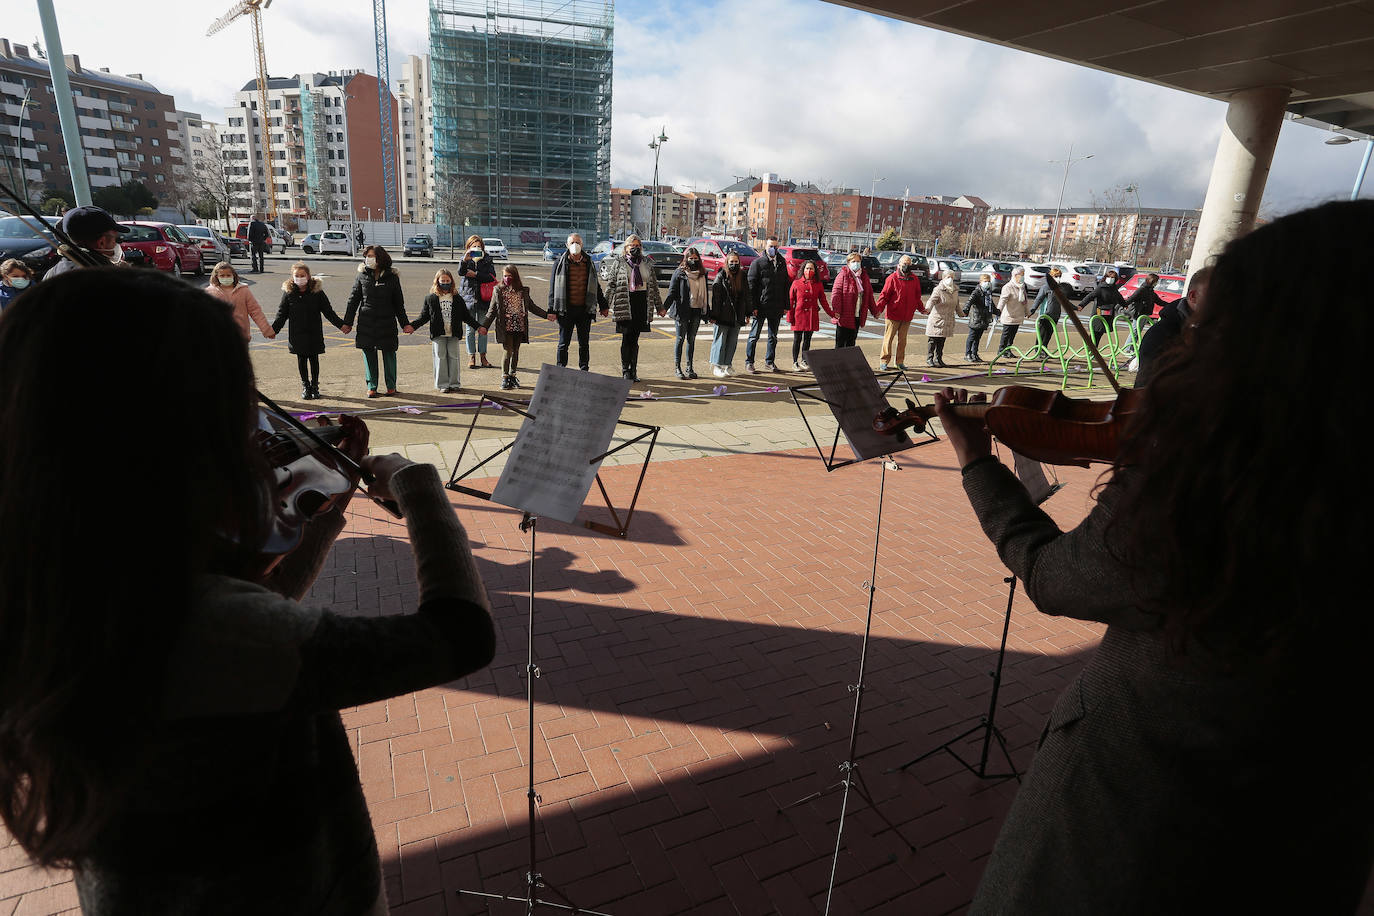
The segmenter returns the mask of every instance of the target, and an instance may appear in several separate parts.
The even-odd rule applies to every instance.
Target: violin
[[[1108,401],[1069,398],[1060,391],[1021,386],[1008,386],[998,389],[987,402],[951,404],[950,408],[956,415],[983,419],[989,432],[1015,452],[1045,464],[1088,466],[1093,463],[1115,462],[1122,440],[1122,429],[1138,408],[1143,391],[1125,388],[1116,399]],[[921,432],[936,414],[934,405],[918,407],[908,398],[907,409],[900,412],[890,406],[872,421],[875,432],[894,435],[908,428]]]

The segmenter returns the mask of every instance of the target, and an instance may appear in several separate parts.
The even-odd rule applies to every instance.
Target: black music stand
[[[848,686],[855,699],[845,760],[839,764],[839,781],[779,808],[780,813],[813,801],[835,790],[843,791],[824,913],[830,911],[851,790],[866,802],[873,811],[914,853],[915,847],[877,805],[862,778],[856,752],[862,709],[867,650],[871,634],[886,471],[900,469],[891,454],[937,441],[937,437],[927,431],[927,439],[916,443],[904,433],[889,435],[874,432],[872,423],[886,405],[885,397],[897,382],[907,379],[902,369],[873,374],[859,348],[811,352],[810,361],[818,382],[793,387],[789,390],[828,472],[877,457],[882,457],[871,575],[861,587],[868,592],[867,613],[861,646],[856,683]],[[828,454],[821,444],[797,395],[828,405],[838,423]],[[855,455],[852,459],[836,460],[840,434],[844,433]],[[877,387],[878,377],[888,380],[885,387]],[[819,387],[820,396],[811,392]]]
[[[617,420],[617,425],[629,426],[644,430],[640,434],[596,457],[595,462],[649,438],[649,446],[639,473],[633,494],[623,520],[615,508],[598,472],[595,479],[604,502],[615,524],[610,525],[592,520],[584,520],[584,527],[621,538],[626,538],[656,441],[660,427],[624,420]],[[484,406],[489,403],[530,419],[535,418],[525,409],[529,404],[487,394],[482,394],[472,418],[461,448],[445,487],[450,490],[487,500],[491,500],[491,492],[476,489],[460,482],[513,447],[514,438],[494,453],[460,474],[459,469],[469,445],[479,416]]]

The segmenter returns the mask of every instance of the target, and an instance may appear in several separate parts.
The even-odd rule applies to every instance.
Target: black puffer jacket
[[[980,283],[975,287],[970,295],[967,305],[968,326],[970,330],[976,331],[985,329],[990,325],[993,315],[996,311],[996,295],[993,289],[984,289]]]
[[[1118,285],[1103,283],[1097,285],[1093,291],[1081,299],[1077,306],[1077,310],[1081,313],[1087,310],[1086,314],[1090,316],[1100,312],[1110,316],[1115,314],[1124,304]]]
[[[397,350],[398,346],[398,329],[410,323],[404,309],[404,300],[399,278],[393,269],[386,270],[380,277],[376,277],[372,269],[361,267],[350,296],[343,324],[356,327],[355,346],[361,349]]]
[[[748,282],[742,282],[737,296],[730,287],[726,270],[722,269],[717,274],[710,287],[711,304],[709,312],[706,317],[719,325],[727,327],[737,327],[743,325],[752,309]]]
[[[753,305],[763,317],[771,318],[783,315],[790,306],[789,295],[791,282],[784,259],[779,255],[774,259],[762,256],[754,260],[748,270],[748,284]]]
[[[345,323],[334,311],[318,279],[312,278],[306,290],[300,290],[290,278],[282,284],[283,293],[276,316],[272,324],[273,332],[279,332],[289,321],[288,348],[291,353],[304,356],[317,355],[324,352],[325,346],[322,327],[325,318],[338,329]]]

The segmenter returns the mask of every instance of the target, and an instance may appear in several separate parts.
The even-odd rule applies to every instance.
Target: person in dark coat
[[[1203,266],[1190,277],[1186,296],[1162,308],[1159,319],[1146,333],[1141,342],[1138,355],[1139,362],[1134,387],[1141,388],[1148,384],[1158,366],[1160,358],[1179,344],[1185,328],[1193,322],[1205,298],[1207,286],[1212,270],[1212,266]]]
[[[503,267],[503,277],[494,292],[479,333],[484,335],[494,326],[497,341],[504,348],[502,389],[509,390],[519,388],[517,373],[520,346],[529,341],[529,313],[552,320],[557,317],[534,304],[528,287],[524,285],[517,267],[511,263]]]
[[[402,288],[388,252],[381,246],[369,246],[350,295],[342,329],[345,334],[351,332],[356,314],[358,322],[355,346],[363,351],[368,398],[378,397],[378,351],[382,356],[387,395],[396,395],[396,353],[399,345],[397,327],[409,334],[414,332],[405,312]]]
[[[261,219],[260,215],[255,215],[248,228],[247,233],[251,256],[251,272],[260,273],[265,270],[265,253],[270,234],[266,225]]]
[[[591,324],[598,311],[603,318],[609,314],[609,306],[601,285],[596,266],[585,252],[582,237],[575,232],[567,236],[567,250],[555,261],[549,285],[547,311],[556,316],[559,326],[559,337],[556,355],[557,366],[567,367],[568,354],[574,330],[577,334],[579,353],[579,369],[589,371],[589,334]]]
[[[1131,321],[1140,316],[1154,316],[1156,308],[1161,308],[1167,304],[1158,294],[1156,290],[1160,275],[1152,272],[1124,302],[1120,312]]]
[[[692,246],[685,250],[680,265],[674,272],[670,281],[668,295],[663,302],[664,307],[675,321],[674,361],[676,374],[679,379],[698,379],[693,365],[696,336],[702,319],[710,307],[708,281],[699,251]],[[686,351],[686,371],[682,365],[684,343]]]
[[[607,300],[618,332],[621,336],[622,377],[639,382],[637,372],[640,334],[651,330],[652,315],[665,316],[666,310],[662,304],[652,261],[643,255],[641,238],[632,234],[625,241],[622,251],[609,253],[602,263]]]
[[[1057,323],[1061,317],[1062,311],[1058,299],[1047,281],[1042,287],[1033,304],[1033,312],[1037,315],[1049,317],[1053,321]],[[1049,276],[1058,281],[1062,275],[1062,270],[1056,267],[1049,270]]]
[[[476,325],[480,325],[485,321],[487,307],[495,287],[497,277],[493,259],[486,253],[483,239],[475,234],[467,237],[465,254],[459,265],[458,274],[459,292]],[[480,368],[489,368],[493,365],[487,360],[487,337],[478,333],[473,326],[467,333],[466,340],[469,359],[469,368],[479,368],[478,359],[480,355]]]
[[[1125,304],[1118,286],[1118,272],[1109,268],[1104,274],[1102,282],[1097,285],[1092,292],[1083,297],[1077,305],[1077,310],[1085,312],[1085,317],[1093,344],[1096,345],[1104,330],[1112,327],[1116,314]],[[1093,321],[1094,316],[1100,316],[1102,321]]]
[[[994,454],[985,424],[949,409],[967,393],[935,392],[935,404],[980,526],[1039,612],[1107,625],[1097,649],[1059,697],[981,877],[969,916],[1043,914],[1357,913],[1374,863],[1374,759],[1347,746],[1322,754],[1304,736],[1340,736],[1368,714],[1368,648],[1374,639],[1374,619],[1355,597],[1365,590],[1370,495],[1358,485],[1369,464],[1346,397],[1313,397],[1307,386],[1274,385],[1274,365],[1342,392],[1359,386],[1365,369],[1356,361],[1329,360],[1329,327],[1368,327],[1368,303],[1358,297],[1330,296],[1292,266],[1293,251],[1321,251],[1330,263],[1358,263],[1374,246],[1374,200],[1336,202],[1282,217],[1230,241],[1211,272],[1198,335],[1144,387],[1121,448],[1094,488],[1096,504],[1078,526],[1062,532]],[[1304,426],[1318,431],[1320,471],[1293,456],[1293,430],[1273,418],[1292,416],[1300,404]],[[1321,310],[1324,322],[1287,319]]]
[[[734,375],[732,360],[738,344],[739,329],[744,323],[752,310],[748,283],[741,266],[740,258],[735,251],[727,253],[725,267],[718,272],[710,287],[710,313],[707,319],[715,324],[711,351],[712,371],[715,377],[722,378]]]
[[[445,394],[459,390],[461,382],[461,365],[460,352],[464,334],[464,325],[475,328],[478,324],[473,318],[461,296],[457,295],[455,278],[449,269],[441,268],[436,272],[431,289],[414,324],[420,326],[428,325],[434,353],[435,375],[435,387]]]
[[[753,307],[752,322],[746,345],[746,371],[756,372],[755,359],[757,344],[764,325],[768,327],[768,341],[765,356],[764,370],[771,372],[780,371],[775,364],[776,351],[780,321],[790,306],[789,294],[792,280],[788,273],[786,261],[778,247],[776,238],[768,237],[763,255],[753,261],[748,270],[748,280]]]
[[[992,318],[996,311],[996,300],[993,290],[992,276],[987,273],[982,273],[978,284],[971,293],[966,306],[966,312],[968,319],[969,334],[966,343],[966,361],[974,363],[983,362],[979,354],[982,334],[991,324]]]
[[[283,293],[276,316],[271,326],[275,335],[289,322],[288,350],[297,356],[299,374],[302,382],[302,399],[309,400],[319,399],[319,356],[325,349],[322,327],[323,320],[327,320],[337,328],[342,329],[344,323],[334,311],[320,281],[312,277],[309,267],[301,261],[292,267],[292,278],[281,285]]]

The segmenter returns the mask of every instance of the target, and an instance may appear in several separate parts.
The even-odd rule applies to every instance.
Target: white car
[[[334,230],[328,230],[322,233],[312,233],[301,240],[302,251],[307,254],[323,254],[336,253],[348,255],[352,254],[353,248],[352,240],[345,232]]]
[[[208,263],[231,260],[231,253],[227,244],[209,227],[196,225],[179,225],[178,228],[194,242],[202,251],[202,260]]]
[[[486,252],[493,260],[508,260],[509,255],[506,247],[500,238],[483,238],[483,245]]]
[[[1028,290],[1038,291],[1044,287],[1045,277],[1049,269],[1047,265],[1030,262],[1014,262],[1018,266],[1024,269],[1024,283]]]
[[[1053,262],[1045,265],[1050,268],[1058,268],[1061,272],[1060,283],[1065,289],[1066,295],[1077,298],[1081,298],[1094,289],[1097,283],[1096,274],[1091,265],[1081,262]]]
[[[273,248],[280,251],[284,251],[295,243],[291,234],[273,225],[268,225],[268,231],[271,236]]]

